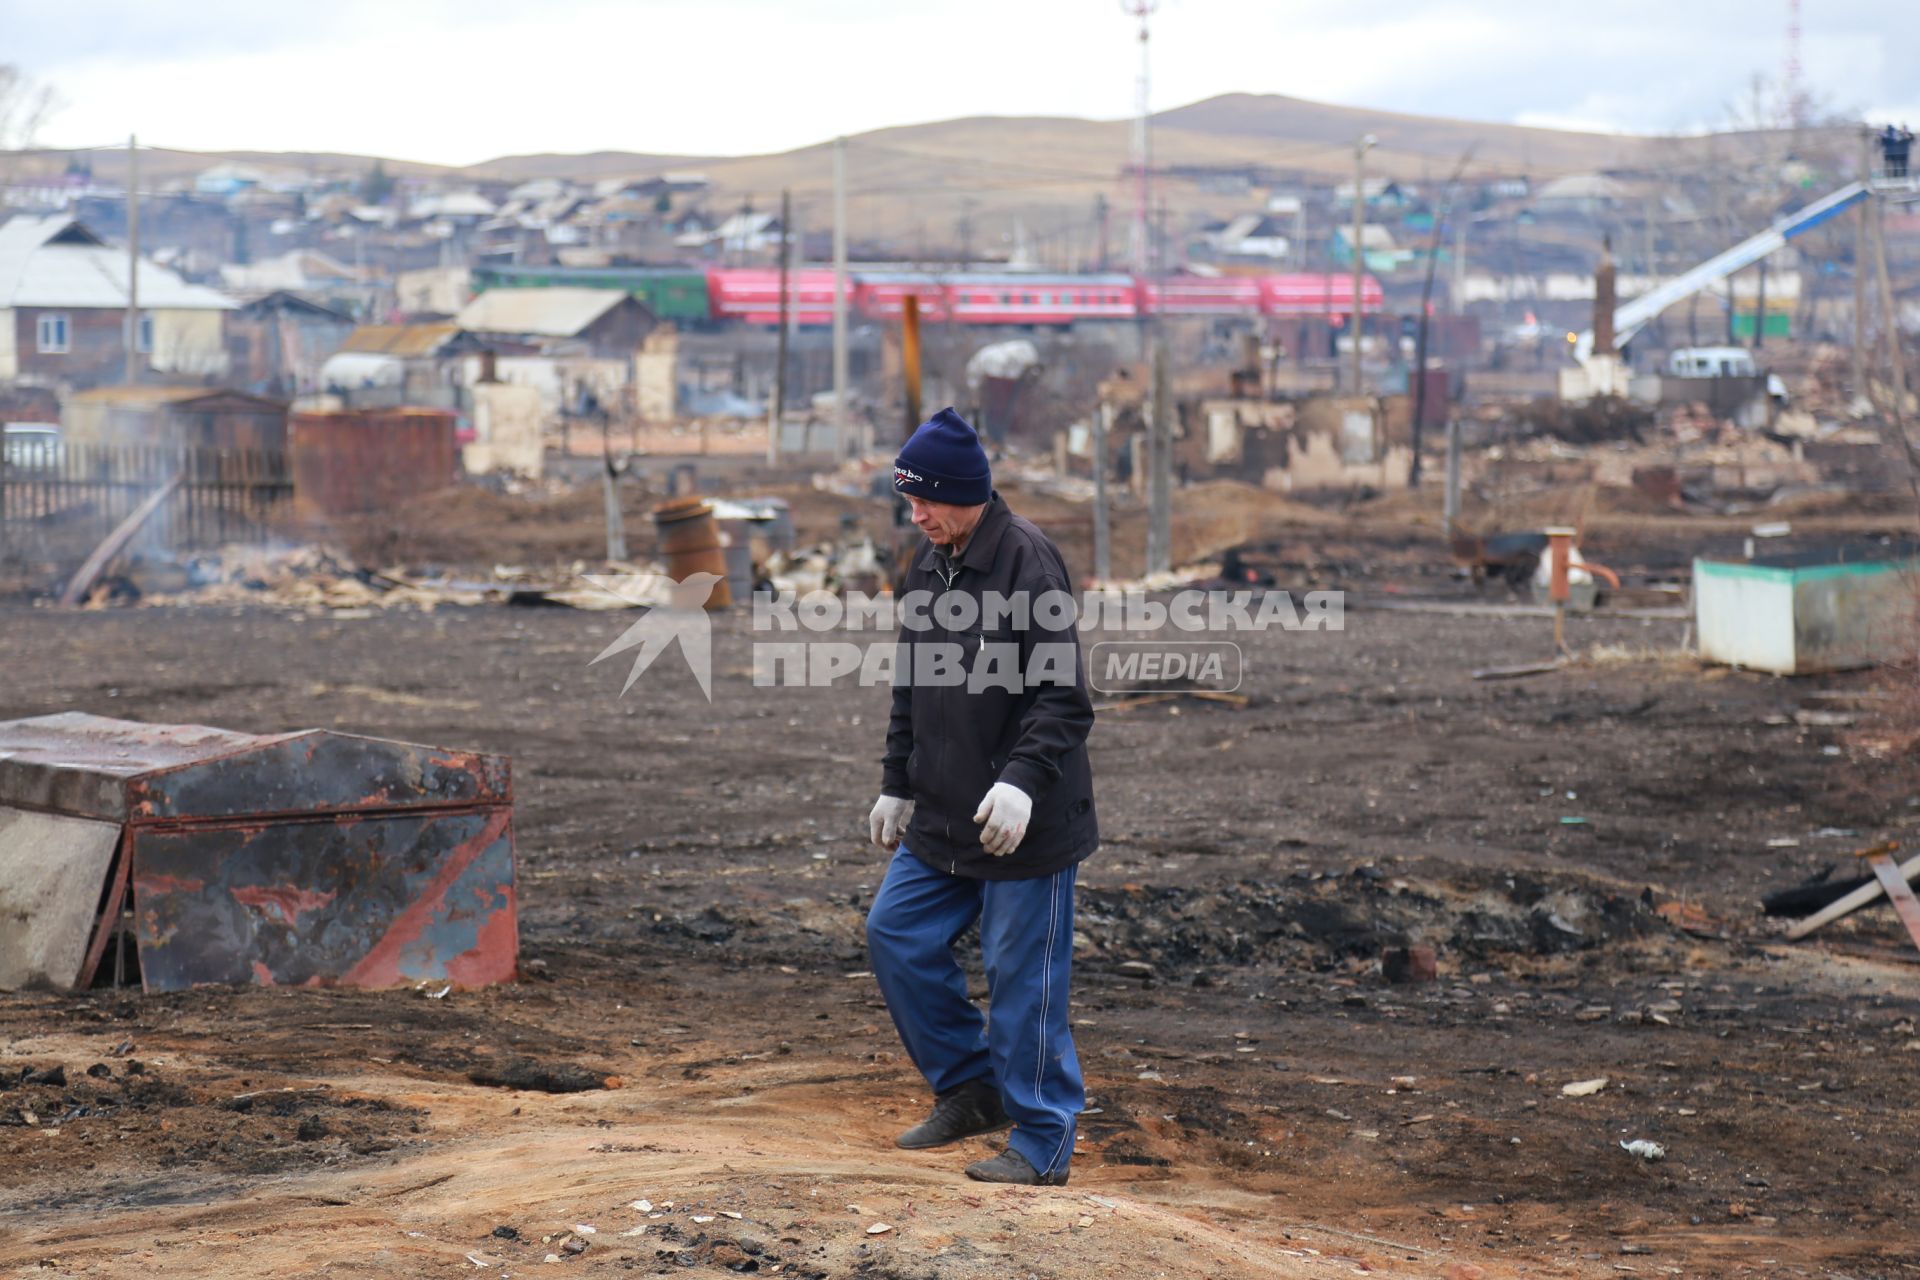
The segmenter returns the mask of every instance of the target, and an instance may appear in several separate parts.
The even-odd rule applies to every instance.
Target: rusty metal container
[[[720,579],[712,588],[706,606],[710,611],[729,608],[733,600],[728,585],[728,567],[713,507],[697,495],[668,500],[655,508],[654,517],[669,577],[680,583],[696,572],[712,573]]]
[[[457,416],[447,410],[405,407],[399,409],[294,413],[289,420],[289,450],[297,507],[308,514],[335,515],[389,510],[419,495],[452,486],[458,477]]]
[[[233,390],[142,385],[105,387],[78,393],[67,399],[61,411],[63,439],[68,446],[147,447],[161,445],[202,449],[280,451],[287,447],[288,411],[286,403]]]
[[[39,985],[69,990],[136,982],[149,992],[209,984],[387,987],[428,981],[470,987],[513,979],[517,961],[517,913],[510,762],[506,758],[321,731],[259,736],[194,725],[155,725],[71,713],[0,723],[0,920],[0,990]]]

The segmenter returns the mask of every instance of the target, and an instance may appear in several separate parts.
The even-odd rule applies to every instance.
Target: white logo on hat
[[[894,478],[896,485],[909,481],[920,483],[925,483],[925,478],[904,467],[896,466],[894,473]]]

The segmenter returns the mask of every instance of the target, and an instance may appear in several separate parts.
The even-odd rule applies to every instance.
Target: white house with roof
[[[1262,258],[1278,260],[1286,258],[1292,248],[1287,229],[1275,216],[1260,214],[1243,214],[1230,221],[1212,236],[1216,251],[1227,256]]]
[[[546,354],[585,354],[623,360],[630,359],[654,325],[654,314],[634,297],[620,290],[577,287],[491,289],[478,295],[459,312],[456,321],[461,330],[492,342],[506,342]]]
[[[675,246],[686,248],[700,248],[715,246],[728,253],[759,253],[778,246],[783,235],[778,214],[743,211],[732,214],[713,229],[689,231],[675,238]]]
[[[474,191],[457,191],[425,195],[413,201],[408,208],[408,217],[419,220],[438,219],[476,221],[493,216],[497,210],[497,205]]]
[[[125,248],[112,246],[69,216],[21,217],[0,224],[0,382],[25,382],[81,388],[120,380],[125,369],[125,325],[133,271]],[[189,283],[170,270],[145,259],[138,266],[139,350],[141,367],[168,374],[215,377],[227,369],[223,319],[238,304],[218,291]]]

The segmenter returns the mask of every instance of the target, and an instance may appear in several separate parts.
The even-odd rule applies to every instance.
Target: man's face
[[[911,506],[912,523],[937,546],[951,547],[971,533],[984,510],[984,505],[963,506],[925,499],[910,495],[903,495]]]

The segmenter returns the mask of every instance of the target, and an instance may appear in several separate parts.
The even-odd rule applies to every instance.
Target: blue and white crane
[[[1853,182],[1793,213],[1780,218],[1765,230],[1685,272],[1618,306],[1614,312],[1614,342],[1622,345],[1667,308],[1749,266],[1868,198],[1871,189],[1866,182]],[[1573,352],[1582,365],[1587,365],[1593,352],[1595,334],[1590,328],[1576,336]]]

